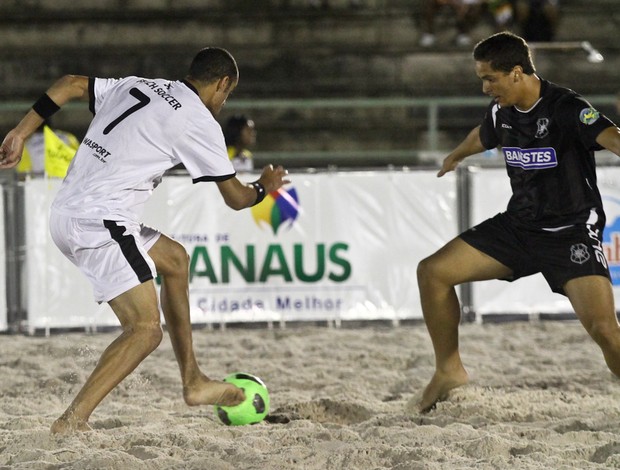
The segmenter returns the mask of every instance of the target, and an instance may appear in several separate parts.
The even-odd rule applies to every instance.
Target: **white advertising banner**
[[[299,173],[291,175],[292,183],[253,208],[235,212],[225,205],[214,183],[192,184],[188,177],[167,177],[155,191],[146,208],[144,222],[172,236],[185,246],[190,256],[190,286],[191,316],[194,323],[227,323],[231,322],[387,319],[395,321],[421,317],[416,275],[417,263],[457,234],[456,185],[453,173],[437,180],[434,171],[380,171],[368,172]],[[27,291],[30,328],[105,325],[117,323],[108,306],[96,306],[92,298],[92,289],[73,265],[63,258],[49,238],[47,212],[58,182],[35,180],[27,183],[28,279],[34,285]],[[240,175],[241,180],[255,179],[257,175]]]
[[[284,321],[421,318],[416,277],[417,263],[456,233],[455,178],[436,179],[433,172],[395,172],[343,172],[291,175],[293,183],[252,209],[234,212],[224,205],[215,185],[193,184],[186,178],[168,179],[157,190],[145,215],[145,222],[162,229],[184,244],[190,255],[190,295],[193,322]]]
[[[5,231],[4,212],[5,214],[4,201],[4,196],[2,187],[0,185],[0,214],[3,214],[0,218],[0,295],[0,331],[5,331],[8,329],[7,306],[6,279],[6,268]]]
[[[553,314],[574,312],[567,297],[552,292],[541,273],[509,283],[504,281],[489,281],[473,283],[473,309],[478,314],[526,313],[531,314],[548,313]],[[616,306],[620,304],[620,169],[609,167],[599,167],[597,171],[599,185],[607,217],[604,239],[604,250],[608,260],[613,281]],[[506,209],[511,194],[510,183],[505,169],[487,169],[471,168],[472,194],[472,203],[471,220],[472,226]]]
[[[49,207],[61,183],[60,179],[32,179],[25,182],[26,263],[26,306],[28,313],[28,326],[29,330],[57,328],[71,328],[75,327],[94,328],[98,326],[118,326],[119,322],[109,306],[105,304],[98,305],[94,300],[91,285],[70,261],[65,258],[52,241],[49,232]]]
[[[598,182],[606,215],[606,225],[603,240],[603,248],[609,266],[612,283],[613,284],[616,309],[620,308],[620,168],[612,167],[605,167],[598,170]]]

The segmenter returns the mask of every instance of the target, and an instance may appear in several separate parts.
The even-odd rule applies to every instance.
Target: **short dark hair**
[[[226,50],[222,48],[208,47],[199,51],[193,59],[189,69],[189,78],[190,78],[208,83],[226,77],[231,77],[234,81],[238,80],[239,74],[237,64],[233,56]]]
[[[242,129],[248,125],[249,125],[250,118],[248,116],[241,114],[237,114],[230,117],[227,121],[223,130],[225,141],[227,146],[232,146],[236,145],[240,138]]]
[[[516,66],[521,66],[524,73],[530,75],[536,72],[533,62],[530,48],[524,39],[510,32],[499,32],[479,42],[475,47],[473,52],[473,56],[476,61],[484,62],[488,62],[493,70],[509,72]]]

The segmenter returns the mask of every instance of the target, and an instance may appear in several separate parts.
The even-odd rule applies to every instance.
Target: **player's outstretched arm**
[[[480,126],[476,126],[467,136],[444,160],[441,168],[437,174],[437,177],[441,177],[448,172],[455,170],[459,163],[467,157],[484,151],[485,149],[481,142],[479,133],[480,129]]]
[[[597,143],[612,152],[619,156],[620,156],[620,128],[613,126],[609,127],[600,133],[597,138]]]
[[[264,166],[261,176],[257,181],[247,184],[243,183],[235,177],[221,182],[216,183],[227,205],[233,209],[240,210],[254,205],[262,201],[267,194],[280,188],[285,184],[290,183],[288,176],[288,171],[281,166],[273,167],[273,165]]]
[[[0,146],[0,169],[6,169],[15,167],[21,159],[25,140],[43,124],[44,120],[50,117],[68,101],[80,98],[88,98],[88,77],[73,75],[66,75],[53,84],[47,91],[33,106],[16,127],[9,132]]]

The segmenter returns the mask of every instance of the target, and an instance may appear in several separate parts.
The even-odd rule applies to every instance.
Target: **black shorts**
[[[575,278],[592,275],[600,275],[610,278],[608,266],[603,250],[603,238],[604,218],[600,217],[592,224],[582,223],[554,231],[531,228],[520,223],[513,217],[505,213],[501,213],[460,234],[460,238],[475,248],[497,260],[512,270],[514,274],[506,281],[511,281],[540,272],[544,276],[552,291],[565,295],[563,287],[567,281]]]

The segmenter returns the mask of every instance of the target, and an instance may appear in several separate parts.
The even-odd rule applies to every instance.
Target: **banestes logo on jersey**
[[[543,169],[555,167],[558,165],[556,153],[554,148],[533,148],[523,149],[516,147],[504,147],[503,150],[506,163],[511,166],[521,168],[527,170]]]

